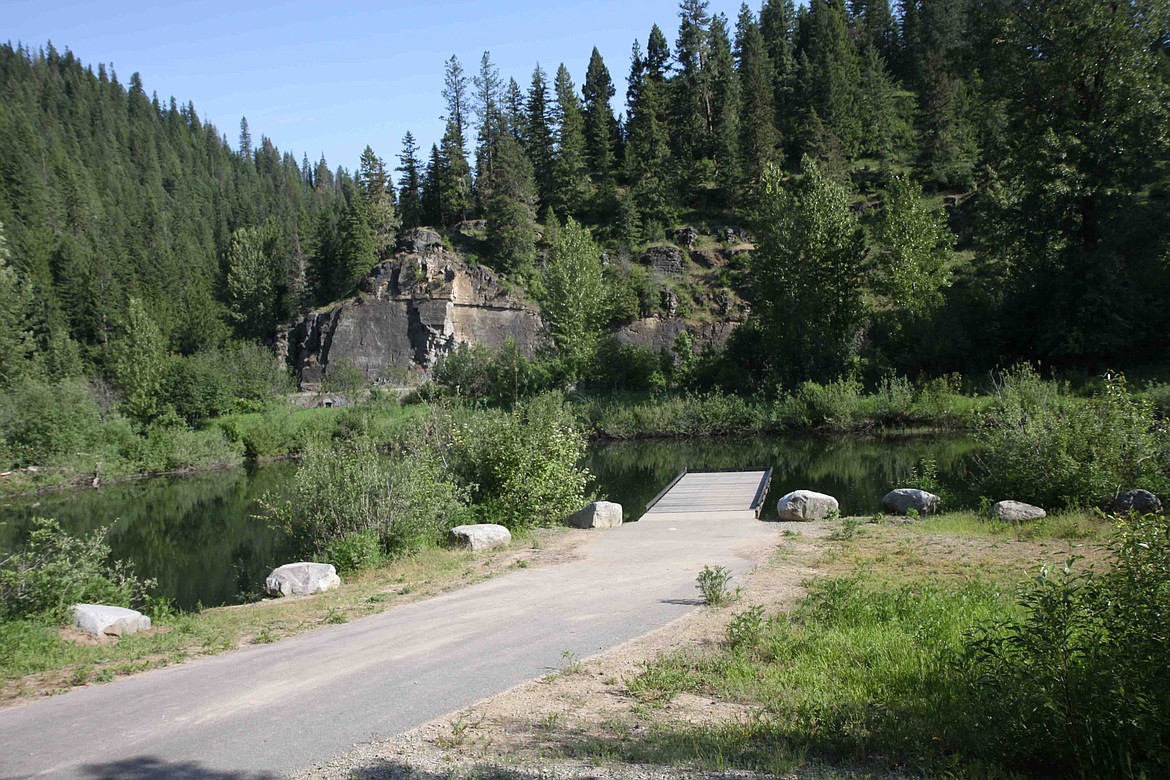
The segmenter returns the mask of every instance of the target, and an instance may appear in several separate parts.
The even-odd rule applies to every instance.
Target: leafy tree
[[[584,211],[590,192],[587,169],[584,122],[583,113],[568,69],[563,64],[559,67],[555,80],[556,107],[555,118],[557,127],[556,142],[556,154],[553,165],[554,181],[554,195],[553,204],[559,213],[570,215],[579,215]]]
[[[948,264],[956,238],[947,226],[945,213],[931,207],[918,188],[906,177],[895,177],[890,184],[882,216],[876,229],[880,253],[877,262],[882,289],[901,310],[914,317],[928,313],[942,304],[942,290],[951,282]]]
[[[785,183],[782,171],[773,164],[764,170],[753,227],[757,245],[751,263],[754,292],[753,311],[764,334],[773,372],[789,385],[807,379],[823,381],[834,378],[851,367],[865,311],[862,301],[866,250],[863,234],[852,210],[849,190],[826,175],[815,161],[803,160],[803,174]]]
[[[496,139],[493,157],[496,162],[496,172],[491,181],[491,189],[487,195],[486,208],[486,222],[488,242],[499,259],[503,268],[509,272],[525,271],[533,265],[536,255],[536,230],[535,225],[537,198],[532,166],[519,144],[510,133],[503,133]]]
[[[276,297],[275,292],[276,262],[271,253],[273,238],[271,229],[248,227],[234,230],[228,256],[227,292],[229,309],[241,335],[250,338],[270,338],[274,331],[276,318]]]
[[[111,346],[112,357],[111,366],[114,382],[122,395],[121,409],[126,415],[140,424],[149,424],[164,413],[163,389],[168,370],[169,357],[162,334],[140,299],[131,297],[121,334]]]
[[[563,226],[557,226],[542,273],[542,290],[541,303],[555,347],[565,359],[575,377],[579,376],[592,356],[603,326],[608,317],[608,299],[599,249],[586,228],[570,217]]]
[[[402,175],[400,180],[398,201],[402,219],[402,226],[406,228],[420,226],[423,222],[424,212],[422,202],[423,183],[418,156],[419,148],[411,132],[408,130],[402,141],[403,147],[399,157],[399,165],[397,169]]]

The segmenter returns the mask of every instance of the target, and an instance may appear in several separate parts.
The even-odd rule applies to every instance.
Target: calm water
[[[277,463],[250,470],[241,469],[177,478],[162,478],[106,487],[98,491],[78,491],[0,504],[0,551],[11,551],[24,540],[34,516],[55,517],[73,534],[109,526],[114,556],[133,561],[140,575],[158,580],[158,594],[173,598],[181,609],[235,603],[254,597],[269,570],[293,558],[284,535],[252,516],[261,511],[256,501],[267,492],[280,493],[296,469],[295,463]],[[775,469],[764,517],[774,516],[776,499],[792,489],[807,488],[837,496],[844,514],[867,514],[878,510],[881,496],[924,458],[936,460],[940,476],[952,483],[960,482],[974,445],[965,439],[777,437],[735,440],[622,442],[592,446],[586,463],[602,495],[623,504],[629,521],[640,516],[643,506],[682,469]]]

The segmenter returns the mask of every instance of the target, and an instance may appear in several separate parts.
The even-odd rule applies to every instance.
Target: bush
[[[375,564],[380,558],[369,549],[369,538],[377,539],[381,554],[392,555],[410,552],[440,542],[450,526],[458,523],[465,513],[466,492],[452,482],[435,447],[419,443],[403,455],[381,456],[367,439],[329,445],[311,442],[293,480],[292,500],[276,505],[269,496],[262,499],[267,519],[286,530],[301,551],[344,567]]]
[[[1170,439],[1164,425],[1156,420],[1150,403],[1130,395],[1123,376],[1106,376],[1104,390],[1091,399],[1074,399],[1064,385],[1044,381],[1026,365],[1007,373],[989,411],[983,417],[980,438],[986,448],[977,461],[979,493],[995,498],[1013,498],[1047,507],[1104,504],[1123,489],[1140,488],[1163,493],[1170,484]]]
[[[77,603],[96,603],[128,607],[145,605],[153,581],[137,579],[129,565],[120,561],[110,562],[111,550],[108,541],[108,528],[102,528],[85,537],[74,537],[62,530],[55,519],[36,518],[27,545],[0,563],[0,620],[9,621],[32,617],[64,621],[69,607]]]
[[[654,386],[655,375],[663,370],[663,359],[661,354],[640,346],[623,344],[613,335],[600,340],[589,374],[589,384],[593,387],[606,392],[637,391],[648,391]]]
[[[563,381],[563,369],[557,361],[547,360],[535,361],[527,358],[512,339],[508,338],[498,351],[480,344],[461,344],[436,365],[433,375],[433,396],[478,399],[507,405],[550,389]]]
[[[556,524],[585,503],[589,473],[578,466],[585,454],[586,439],[560,393],[549,393],[518,404],[510,411],[457,409],[450,416],[448,436],[452,464],[462,483],[471,489],[484,521],[500,523],[513,529]]]
[[[99,406],[90,396],[87,384],[79,380],[65,380],[52,383],[33,378],[26,378],[13,383],[0,398],[0,440],[4,440],[13,466],[44,465],[92,446],[101,440],[102,421]]]
[[[1056,572],[1047,569],[1018,596],[1023,616],[984,627],[972,634],[964,663],[988,756],[1001,756],[1009,767],[1061,776],[1104,777],[1165,776],[1170,768],[1170,591],[1170,520],[1165,515],[1116,520],[1120,531],[1114,545],[1115,565],[1102,575],[1072,573],[1072,561]]]
[[[862,385],[852,378],[842,378],[824,385],[811,381],[803,382],[798,390],[784,401],[789,415],[798,425],[843,429],[848,428],[865,416],[861,413]]]

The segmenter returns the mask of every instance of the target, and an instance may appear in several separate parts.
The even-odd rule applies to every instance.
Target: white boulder
[[[152,624],[150,618],[134,610],[116,606],[89,604],[76,604],[71,607],[72,621],[75,626],[95,636],[119,636],[149,630]]]
[[[308,595],[326,591],[340,587],[341,581],[333,565],[313,562],[297,562],[283,565],[273,570],[265,580],[265,592],[273,596]]]
[[[780,498],[777,504],[777,512],[780,520],[787,521],[807,521],[822,520],[839,511],[839,503],[837,499],[829,495],[807,490],[797,490],[787,494]]]
[[[582,509],[568,516],[565,521],[566,525],[576,528],[586,529],[619,527],[623,521],[623,509],[620,504],[607,501],[600,501],[591,503]]]
[[[449,538],[454,545],[475,551],[485,550],[511,543],[511,535],[508,529],[504,526],[496,524],[474,524],[457,526],[451,529],[449,533]]]
[[[882,506],[889,513],[899,515],[906,515],[911,508],[920,515],[934,514],[938,512],[941,502],[940,497],[924,490],[908,488],[894,489],[882,498]]]
[[[991,514],[994,518],[1010,522],[1021,522],[1041,519],[1047,516],[1046,511],[1039,507],[1025,503],[1011,500],[996,502],[991,508]]]

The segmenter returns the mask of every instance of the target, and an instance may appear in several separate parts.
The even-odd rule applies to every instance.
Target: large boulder
[[[675,231],[674,238],[675,243],[683,247],[692,248],[699,238],[700,234],[696,228],[689,226],[684,226]]]
[[[883,509],[891,514],[906,515],[911,509],[921,515],[933,514],[938,511],[941,503],[940,497],[924,490],[908,488],[903,488],[890,491],[883,497],[882,502]]]
[[[777,504],[777,512],[780,520],[789,521],[807,521],[822,520],[839,511],[839,503],[837,499],[829,495],[807,490],[797,490],[787,494],[780,498]]]
[[[1149,514],[1161,512],[1163,507],[1161,500],[1151,492],[1141,489],[1137,489],[1124,492],[1115,497],[1110,506],[1110,510],[1115,513],[1124,514],[1131,512],[1139,514]]]
[[[642,262],[660,273],[671,274],[678,274],[682,272],[684,265],[684,256],[682,251],[679,247],[671,245],[663,245],[646,248],[641,258]]]
[[[508,529],[504,526],[496,524],[475,524],[456,526],[449,531],[449,538],[454,545],[475,551],[487,550],[496,547],[507,545],[511,542],[511,535]]]
[[[621,504],[607,501],[600,501],[591,503],[582,509],[568,516],[564,523],[571,527],[584,529],[605,528],[612,528],[622,525],[623,519],[623,509]]]
[[[71,607],[72,621],[75,626],[95,636],[121,636],[151,629],[151,619],[135,610],[114,606],[90,604],[76,604]]]
[[[1011,500],[996,502],[991,508],[991,514],[994,518],[1010,522],[1021,522],[1041,519],[1047,516],[1046,511],[1039,507],[1025,503]]]
[[[273,570],[265,580],[265,592],[273,596],[309,595],[330,590],[340,586],[341,581],[333,565],[313,562],[298,562],[283,565]]]

